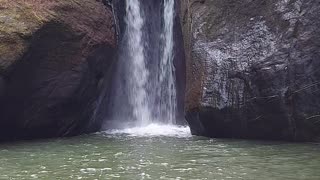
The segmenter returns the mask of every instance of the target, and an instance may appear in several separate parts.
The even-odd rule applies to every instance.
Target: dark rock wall
[[[186,123],[184,115],[185,103],[186,83],[186,61],[184,48],[183,39],[183,35],[181,25],[180,14],[179,16],[180,8],[180,0],[175,0],[175,9],[174,38],[174,53],[175,51],[174,59],[174,63],[176,70],[176,74],[177,96],[177,102],[178,116],[177,118],[179,123],[184,124]]]
[[[181,0],[181,21],[183,26],[187,64],[186,117],[194,134],[215,137],[274,139],[289,140],[312,140],[318,137],[320,133],[320,71],[320,32],[319,28],[320,22],[320,5],[318,1],[312,0],[262,0],[258,1],[250,0],[239,1],[235,0]]]
[[[0,72],[0,127],[0,140],[21,139],[54,137],[75,135],[99,130],[99,124],[91,122],[97,102],[98,97],[102,89],[102,83],[111,66],[116,48],[115,34],[111,10],[98,1],[92,0],[86,0],[79,3],[75,1],[63,1],[57,0],[49,2],[45,1],[33,2],[35,1],[27,0],[22,3],[15,1],[9,1],[2,4],[4,12],[12,10],[16,14],[29,10],[38,17],[30,16],[14,21],[6,21],[0,22],[0,26],[11,27],[16,31],[28,31],[28,37],[17,36],[9,29],[5,32],[0,30],[4,39],[10,39],[10,43],[27,44],[23,49],[21,57],[16,57],[9,60],[14,62],[8,67],[4,67],[4,71]],[[0,58],[1,62],[8,60],[9,54]],[[19,29],[19,24],[24,24],[28,27]],[[29,26],[30,18],[32,23],[37,25]]]

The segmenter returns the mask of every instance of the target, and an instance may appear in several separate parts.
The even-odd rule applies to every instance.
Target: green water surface
[[[108,135],[102,133],[64,139],[48,140],[28,142],[19,142],[12,144],[0,144],[0,179],[124,179],[206,179],[210,180],[217,179],[268,179],[272,180],[279,179],[320,179],[320,146],[316,144],[298,144],[275,142],[265,142],[238,140],[209,139],[198,137],[186,137],[182,138],[172,137],[133,137],[126,135]]]

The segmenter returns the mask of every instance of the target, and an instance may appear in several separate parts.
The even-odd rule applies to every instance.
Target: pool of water
[[[188,127],[180,127],[151,125],[150,127],[110,131],[70,138],[49,140],[22,142],[0,145],[0,179],[127,179],[219,179],[300,179],[320,179],[320,145],[314,144],[298,144],[278,142],[267,142],[223,139],[211,139],[200,137],[191,137]]]

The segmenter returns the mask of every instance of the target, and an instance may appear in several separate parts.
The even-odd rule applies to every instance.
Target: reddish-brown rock
[[[92,117],[97,99],[101,90],[101,83],[105,78],[111,66],[116,45],[114,26],[112,11],[101,2],[94,0],[54,0],[50,1],[44,0],[0,0],[0,114],[0,139],[50,137],[79,134],[79,133],[95,131],[99,126]]]

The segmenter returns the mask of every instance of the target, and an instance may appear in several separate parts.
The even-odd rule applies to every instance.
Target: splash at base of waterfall
[[[166,124],[151,124],[146,126],[140,127],[135,127],[123,129],[118,129],[105,131],[106,134],[111,135],[126,135],[134,137],[152,137],[163,136],[172,137],[185,138],[190,137],[192,136],[190,130],[191,129],[187,126],[168,125]]]

